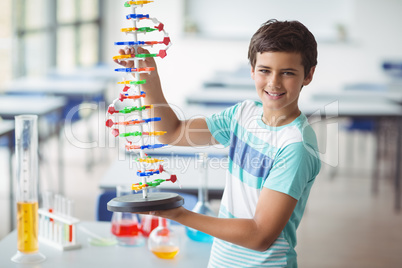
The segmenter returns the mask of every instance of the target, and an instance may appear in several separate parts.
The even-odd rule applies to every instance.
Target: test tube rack
[[[65,215],[60,215],[46,211],[47,210],[40,208],[42,209],[38,209],[39,217],[39,241],[46,244],[63,251],[68,250],[77,249],[82,246],[76,242],[76,226],[79,222],[79,219],[73,217],[69,217]]]
[[[145,151],[164,147],[168,144],[155,143],[156,136],[164,135],[166,131],[151,131],[152,127],[151,122],[161,121],[161,117],[148,117],[144,116],[143,112],[152,111],[154,105],[144,105],[143,103],[147,93],[141,90],[141,85],[146,84],[146,79],[141,79],[141,75],[150,73],[156,69],[153,67],[140,68],[140,61],[157,57],[164,58],[167,54],[167,49],[172,45],[168,33],[165,31],[163,23],[152,17],[148,14],[137,14],[137,8],[154,1],[125,1],[124,6],[132,11],[125,17],[133,24],[128,28],[122,28],[121,32],[125,33],[131,40],[127,41],[115,42],[118,47],[123,45],[133,49],[135,53],[115,56],[113,60],[129,60],[134,62],[132,68],[117,68],[115,71],[124,73],[123,81],[117,83],[123,85],[118,97],[108,106],[106,126],[112,129],[111,133],[116,137],[122,138],[126,140],[125,148],[128,152],[140,154],[135,159],[138,169],[136,173],[137,177],[141,179],[141,182],[132,184],[132,190],[136,191],[142,191],[142,195],[138,194],[127,195],[115,198],[108,202],[107,209],[114,212],[139,212],[175,208],[184,204],[184,199],[179,195],[174,193],[158,192],[148,192],[149,188],[154,188],[167,181],[174,182],[178,181],[176,175],[168,173],[159,162],[163,160],[148,156]],[[160,41],[139,41],[139,35],[158,33],[163,33],[163,39]],[[156,53],[138,53],[138,47],[149,47],[153,48],[155,46],[165,46]],[[170,175],[170,179],[162,179],[150,180],[151,176],[162,173],[163,172]],[[141,24],[146,22],[151,23],[152,27],[138,27],[137,23]],[[131,119],[134,115],[137,119]]]
[[[53,196],[52,192],[46,192],[43,208],[38,209],[39,219],[39,230],[38,234],[40,243],[41,242],[63,251],[81,248],[81,245],[77,243],[76,236],[76,225],[80,222],[79,219],[72,217],[73,201],[57,194]]]

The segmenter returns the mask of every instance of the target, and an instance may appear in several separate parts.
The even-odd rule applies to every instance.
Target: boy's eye
[[[285,72],[282,74],[289,76],[294,75],[294,73],[292,72]]]
[[[262,73],[267,73],[269,71],[265,69],[263,69],[258,70]]]

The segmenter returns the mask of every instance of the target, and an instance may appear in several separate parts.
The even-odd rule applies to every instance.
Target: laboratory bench
[[[144,245],[136,247],[129,247],[116,245],[108,246],[94,246],[89,243],[89,235],[87,230],[99,236],[107,238],[111,236],[111,222],[80,222],[77,226],[77,241],[81,246],[81,248],[66,251],[62,251],[41,242],[39,242],[39,252],[46,256],[46,260],[38,264],[30,265],[23,265],[12,262],[11,259],[17,251],[17,230],[13,231],[0,241],[0,267],[5,267],[9,268],[16,267],[52,268],[91,267],[101,268],[120,267],[150,267],[203,268],[207,267],[211,247],[211,243],[196,242],[188,238],[185,232],[185,227],[181,225],[172,225],[171,228],[178,236],[180,240],[179,252],[174,259],[161,259],[157,257],[148,249],[145,241]]]

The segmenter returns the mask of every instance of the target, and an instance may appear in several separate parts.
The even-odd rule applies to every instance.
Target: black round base
[[[126,195],[118,197],[113,199],[107,203],[107,210],[114,212],[141,212],[163,210],[171,209],[179,207],[184,204],[184,199],[179,195],[175,193],[161,192],[156,192],[154,193],[148,193],[147,198],[143,198],[142,193],[138,194]]]

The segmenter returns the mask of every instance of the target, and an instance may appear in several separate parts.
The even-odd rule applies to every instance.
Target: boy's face
[[[302,59],[300,53],[284,52],[265,52],[257,54],[255,67],[250,71],[255,84],[257,92],[263,104],[264,116],[268,116],[269,114],[277,116],[290,116],[295,112],[299,113],[298,106],[298,99],[302,86],[308,85],[311,82],[315,68],[313,67],[307,76],[308,77],[304,77],[304,67],[302,64]]]

